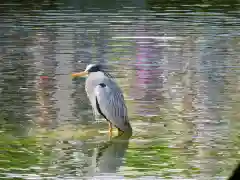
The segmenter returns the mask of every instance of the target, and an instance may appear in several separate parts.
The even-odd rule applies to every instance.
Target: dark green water
[[[176,1],[131,0],[105,1],[72,1],[25,1],[21,4],[12,1],[4,4],[0,4],[0,141],[0,179],[145,179],[226,179],[240,160],[240,111],[240,42],[239,1],[211,1],[203,3],[199,1],[184,2]],[[84,69],[88,63],[100,62],[107,65],[124,92],[133,130],[132,136],[115,137],[112,141],[108,140],[107,129],[108,125],[104,120],[97,122],[93,119],[91,108],[84,90],[84,79],[72,80],[70,74]]]

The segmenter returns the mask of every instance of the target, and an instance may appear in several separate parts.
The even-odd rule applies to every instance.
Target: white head
[[[86,66],[85,71],[86,72],[87,72],[96,65],[94,64],[90,64]]]
[[[102,66],[99,64],[91,64],[87,65],[87,66],[85,70],[85,72],[92,73],[90,72],[95,72],[102,71]]]
[[[87,66],[84,72],[77,73],[73,73],[72,76],[73,77],[77,77],[86,76],[90,73],[101,71],[103,71],[102,68],[103,67],[99,64],[91,64],[87,65]]]

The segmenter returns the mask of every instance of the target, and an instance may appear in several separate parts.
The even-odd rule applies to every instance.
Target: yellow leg
[[[109,121],[109,135],[110,139],[112,136],[112,132],[113,128],[112,129],[112,125]]]

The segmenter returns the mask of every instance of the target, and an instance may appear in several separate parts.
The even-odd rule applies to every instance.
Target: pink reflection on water
[[[136,55],[136,64],[135,62],[136,69],[136,73],[135,82],[133,86],[133,92],[132,96],[137,102],[137,108],[136,113],[144,115],[154,115],[158,114],[159,111],[157,99],[161,99],[161,94],[156,90],[162,87],[162,79],[161,81],[162,72],[159,68],[159,65],[157,61],[159,61],[157,51],[158,53],[158,49],[156,49],[151,45],[155,42],[153,42],[149,39],[140,39],[142,40],[137,40],[136,45],[136,50],[137,48]]]

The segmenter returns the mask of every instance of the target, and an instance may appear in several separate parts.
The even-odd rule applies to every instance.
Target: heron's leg
[[[113,128],[112,130],[112,125],[109,121],[109,136],[112,137],[112,132]]]

